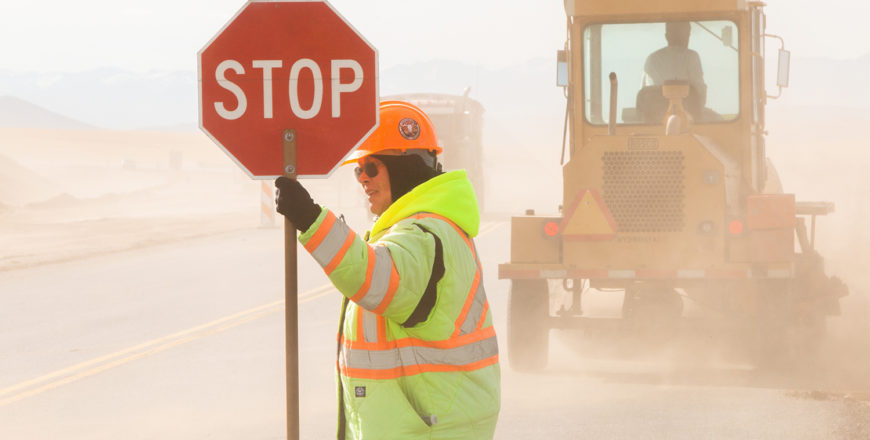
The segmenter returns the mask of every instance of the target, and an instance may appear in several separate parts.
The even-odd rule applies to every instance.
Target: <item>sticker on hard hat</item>
[[[419,137],[420,133],[420,129],[419,125],[416,120],[409,118],[405,118],[399,121],[399,131],[404,138],[410,140],[415,140]]]

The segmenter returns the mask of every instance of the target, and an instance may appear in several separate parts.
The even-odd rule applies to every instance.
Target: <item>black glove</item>
[[[296,180],[281,176],[276,179],[275,184],[277,189],[276,194],[276,199],[277,211],[291,221],[296,228],[301,231],[307,231],[321,213],[321,207],[313,201],[306,189]]]

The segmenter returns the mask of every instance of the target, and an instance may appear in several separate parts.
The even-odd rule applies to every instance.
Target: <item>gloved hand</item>
[[[321,207],[313,201],[306,189],[296,180],[281,176],[276,179],[275,184],[277,189],[276,194],[276,199],[277,211],[291,221],[298,230],[305,231],[309,229],[321,212]]]

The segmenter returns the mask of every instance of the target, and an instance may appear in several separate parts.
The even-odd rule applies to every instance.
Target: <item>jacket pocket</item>
[[[431,429],[420,414],[416,412],[396,382],[391,380],[385,381],[372,380],[346,379],[348,387],[345,395],[348,399],[346,405],[348,424],[348,438],[364,440],[372,439],[399,440],[428,439]]]

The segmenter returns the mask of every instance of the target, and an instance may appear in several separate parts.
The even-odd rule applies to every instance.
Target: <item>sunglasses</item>
[[[373,178],[377,176],[379,172],[377,165],[373,162],[367,162],[361,167],[357,167],[353,170],[357,179],[361,176],[363,172],[370,178]]]

